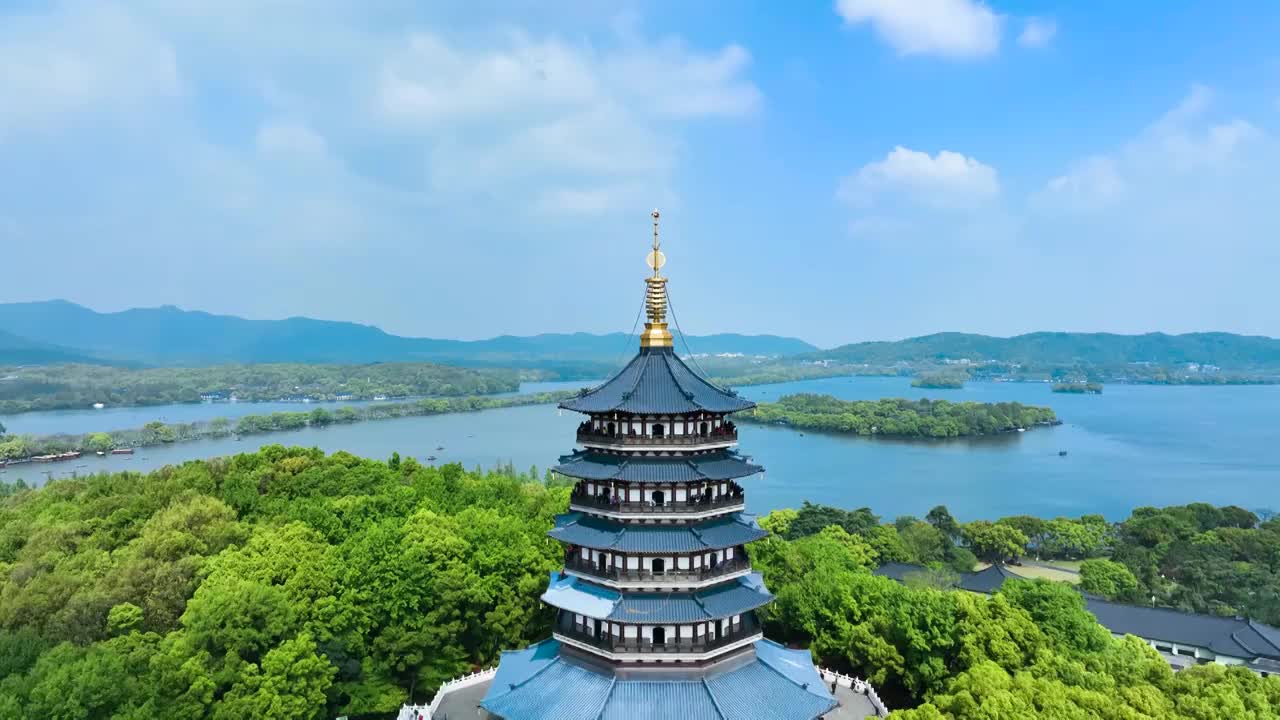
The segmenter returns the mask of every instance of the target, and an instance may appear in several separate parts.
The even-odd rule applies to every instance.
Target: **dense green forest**
[[[211,438],[249,435],[357,422],[475,411],[518,406],[555,403],[572,396],[572,391],[499,396],[480,396],[441,398],[427,398],[405,403],[381,403],[358,407],[344,406],[333,409],[317,407],[309,411],[279,411],[268,414],[248,414],[234,420],[221,417],[189,423],[168,423],[153,421],[140,428],[78,434],[28,435],[5,436],[4,429],[0,424],[0,461],[25,458],[69,451],[103,452],[116,448],[144,447]]]
[[[963,388],[965,383],[968,379],[967,373],[951,371],[942,371],[938,372],[926,372],[916,375],[911,382],[912,387],[931,389],[958,389]]]
[[[1245,615],[1280,627],[1280,520],[1271,511],[1251,511],[1233,506],[1217,508],[1207,504],[1135,509],[1129,518],[1113,524],[1097,513],[1076,518],[1045,519],[1024,515],[959,524],[943,505],[934,508],[922,520],[907,515],[885,525],[869,508],[849,510],[807,503],[800,509],[777,511],[772,515],[784,525],[783,537],[794,540],[815,534],[829,526],[838,526],[872,546],[881,562],[905,562],[957,573],[972,571],[977,561],[991,562],[1020,557],[1047,560],[1081,561],[1079,577],[1083,589],[1113,601],[1151,603],[1187,611],[1229,616]],[[946,574],[929,579],[945,586]]]
[[[405,699],[426,700],[441,680],[493,663],[500,652],[548,636],[551,612],[538,602],[549,572],[560,566],[563,549],[544,534],[569,501],[567,484],[509,468],[469,473],[458,466],[428,467],[394,456],[387,462],[272,445],[252,454],[184,464],[143,475],[126,473],[56,481],[37,491],[8,485],[0,499],[0,717],[22,720],[113,718],[234,719],[389,718]],[[779,599],[762,614],[771,637],[810,647],[818,663],[869,677],[906,720],[1023,718],[1141,718],[1275,720],[1280,703],[1280,680],[1212,664],[1173,673],[1155,652],[1136,639],[1115,640],[1086,613],[1075,590],[1043,581],[1014,581],[991,600],[923,585],[904,586],[869,572],[883,561],[943,562],[946,545],[956,547],[950,563],[973,562],[968,545],[993,553],[1019,529],[991,534],[992,523],[959,524],[943,508],[885,525],[867,509],[851,511],[810,506],[771,514],[760,522],[777,535],[751,545],[752,558]]]
[[[1157,653],[1139,638],[1114,639],[1085,609],[1083,597],[1068,585],[1041,580],[1010,580],[990,599],[967,592],[950,592],[925,585],[903,585],[867,572],[881,557],[869,542],[836,526],[830,526],[815,534],[789,541],[771,537],[752,545],[752,560],[778,598],[762,611],[766,633],[777,640],[808,647],[819,663],[869,679],[894,711],[890,718],[905,720],[994,720],[1030,718],[1128,720],[1220,720],[1226,718],[1259,720],[1280,718],[1280,677],[1263,678],[1244,669],[1207,664],[1174,673]],[[785,529],[785,520],[770,516],[761,523],[775,530]]]
[[[949,438],[992,434],[1058,422],[1055,413],[1049,408],[1023,405],[1015,402],[1006,403],[950,402],[943,400],[884,399],[873,401],[844,401],[827,395],[798,394],[781,397],[776,403],[760,403],[754,411],[736,416],[743,422],[780,423],[798,428],[843,433],[899,437]]]
[[[382,363],[363,365],[264,364],[184,368],[125,369],[99,365],[66,365],[0,368],[0,415],[36,410],[87,408],[98,402],[113,406],[201,402],[202,394],[251,402],[285,399],[333,400],[337,398],[370,399],[375,397],[438,396],[475,395],[518,391],[521,377],[517,372],[508,370],[477,370],[426,363]]]
[[[1104,388],[1103,384],[1095,382],[1065,382],[1061,383],[1055,383],[1052,387],[1052,392],[1058,393],[1077,394],[1101,394]]]

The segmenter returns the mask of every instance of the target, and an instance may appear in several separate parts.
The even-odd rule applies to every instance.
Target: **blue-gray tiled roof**
[[[1218,654],[1259,662],[1280,662],[1280,629],[1251,620],[1111,602],[1086,595],[1086,606],[1102,626],[1116,634],[1130,634],[1149,640],[1206,648]],[[1007,579],[1023,579],[1001,566],[993,566],[977,572],[961,574],[958,588],[989,594],[999,591]],[[922,566],[899,563],[889,563],[873,571],[877,574],[902,582],[910,573],[925,570]]]
[[[636,553],[684,553],[725,548],[745,544],[765,537],[768,533],[759,527],[753,514],[737,513],[701,523],[679,525],[623,524],[580,513],[567,513],[556,517],[556,525],[548,534],[555,539],[568,544],[584,547]]]
[[[559,653],[559,643],[550,639],[521,651],[504,652],[495,678],[480,706],[507,720],[812,720],[832,710],[838,704],[818,675],[807,650],[789,650],[767,639],[754,643],[754,655],[701,675],[676,678],[616,678],[612,674],[581,665]]]
[[[635,455],[620,455],[586,450],[559,457],[561,462],[551,470],[569,477],[591,480],[611,480],[627,482],[662,482],[685,483],[709,480],[732,480],[763,472],[764,468],[754,464],[733,451],[725,450],[695,455],[664,457],[650,457]]]
[[[1263,658],[1280,661],[1280,629],[1250,620],[1184,612],[1171,609],[1122,604],[1087,598],[1086,607],[1111,633],[1135,635],[1148,640],[1157,640],[1182,645],[1204,647],[1218,654],[1245,659]]]
[[[769,603],[773,598],[765,588],[760,574],[755,573],[712,588],[695,592],[631,592],[623,593],[598,586],[573,576],[562,576],[553,571],[548,589],[541,598],[544,602],[560,609],[590,617],[624,623],[690,623],[726,618],[748,612]]]
[[[1007,580],[1020,580],[1027,579],[1010,571],[1001,565],[993,565],[978,571],[960,574],[956,587],[976,593],[993,594],[999,591]],[[925,566],[906,563],[891,562],[877,568],[872,573],[904,583],[908,576],[914,573],[928,571]]]
[[[594,413],[615,411],[636,414],[678,414],[702,411],[717,413],[735,412],[755,407],[753,403],[708,382],[689,369],[670,348],[641,349],[634,359],[615,376],[601,385],[574,398],[561,402],[560,407],[579,412]]]

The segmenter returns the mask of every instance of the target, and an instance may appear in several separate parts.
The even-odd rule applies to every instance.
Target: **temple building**
[[[510,720],[679,719],[684,720],[858,718],[877,715],[883,708],[868,685],[818,672],[807,650],[786,648],[765,638],[755,612],[774,598],[750,563],[748,544],[768,535],[745,510],[743,480],[764,471],[739,451],[732,415],[755,405],[699,376],[676,355],[667,322],[667,278],[660,273],[665,261],[658,239],[658,214],[656,210],[645,297],[646,321],[637,355],[611,379],[560,404],[560,408],[585,415],[576,432],[577,450],[562,457],[553,471],[575,480],[568,513],[558,517],[549,535],[564,545],[564,568],[551,573],[542,601],[555,610],[552,637],[525,649],[503,652],[497,671],[458,680],[455,694],[442,689],[424,717],[484,717]]]

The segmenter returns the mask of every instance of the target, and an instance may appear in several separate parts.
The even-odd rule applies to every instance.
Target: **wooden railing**
[[[576,434],[578,444],[603,444],[619,446],[692,446],[723,443],[735,443],[739,440],[735,429],[704,434],[651,436],[627,434],[612,434],[591,429],[579,429]]]
[[[749,614],[743,616],[739,624],[731,628],[729,632],[710,640],[705,635],[700,638],[670,638],[659,644],[642,638],[621,638],[608,634],[597,635],[582,625],[573,623],[572,615],[562,613],[555,627],[557,633],[578,642],[613,653],[624,654],[648,654],[703,653],[721,648],[750,637],[761,632],[759,623]]]
[[[596,564],[584,560],[579,556],[567,555],[564,568],[584,574],[604,579],[620,581],[645,581],[657,584],[675,584],[683,582],[699,582],[720,577],[751,568],[745,554],[719,563],[713,567],[704,567],[697,569],[671,569],[656,573],[648,570],[632,569],[625,569],[614,566],[601,568]]]
[[[620,513],[650,514],[656,515],[687,514],[744,506],[745,498],[740,488],[731,493],[712,499],[690,501],[664,501],[661,505],[650,502],[615,501],[607,496],[595,496],[585,493],[578,493],[571,495],[570,501],[572,505]]]

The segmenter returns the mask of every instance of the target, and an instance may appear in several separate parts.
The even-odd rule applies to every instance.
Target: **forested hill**
[[[1038,332],[1004,338],[975,334],[947,332],[890,342],[882,341],[851,344],[807,355],[810,359],[827,359],[847,363],[885,364],[953,359],[986,360],[1021,364],[1060,365],[1084,364],[1102,366],[1138,363],[1173,365],[1188,363],[1210,364],[1233,370],[1280,368],[1280,339],[1215,332],[1170,335],[1162,333],[1127,335],[1103,333]]]
[[[482,367],[522,367],[574,372],[599,372],[616,367],[622,353],[634,349],[625,334],[545,334],[528,337],[504,336],[478,341],[401,337],[368,325],[297,317],[281,320],[256,320],[184,310],[171,306],[102,313],[65,301],[0,304],[0,330],[13,336],[11,345],[53,345],[82,361],[89,355],[101,362],[154,365],[197,365],[281,362],[324,363],[359,363],[401,361],[422,361]],[[754,336],[723,334],[687,338],[692,352],[780,356],[813,351],[817,348],[798,339],[766,335]],[[66,362],[50,351],[46,360],[33,353],[20,362]],[[0,335],[0,350],[6,347]]]
[[[94,358],[82,352],[52,344],[35,341],[0,330],[0,365],[42,364],[86,362],[94,362]]]

